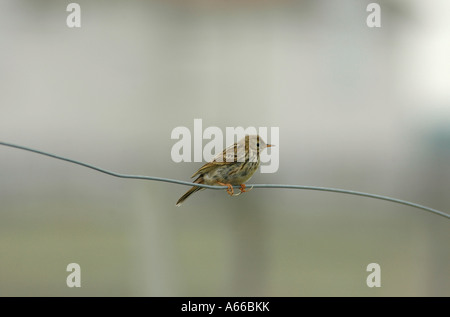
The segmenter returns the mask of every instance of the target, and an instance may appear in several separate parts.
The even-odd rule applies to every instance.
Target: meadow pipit
[[[191,177],[199,177],[193,182],[200,184],[228,186],[227,191],[232,197],[234,194],[233,186],[240,185],[240,194],[247,191],[244,183],[250,179],[259,166],[260,162],[260,152],[271,145],[266,143],[257,135],[247,135],[239,141],[228,147],[222,153],[218,153],[211,162],[205,164],[195,173]],[[193,186],[177,201],[176,206],[180,206],[190,195],[204,188]]]

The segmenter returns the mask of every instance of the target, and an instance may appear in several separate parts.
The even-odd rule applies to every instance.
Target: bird
[[[273,145],[265,143],[263,139],[258,135],[248,135],[232,145],[226,148],[215,156],[212,160],[201,167],[190,177],[193,178],[198,176],[193,183],[199,184],[227,186],[227,192],[230,196],[234,196],[234,186],[240,185],[239,189],[241,193],[250,191],[246,189],[245,182],[249,180],[258,168],[260,164],[260,153],[266,148],[272,147]],[[198,191],[205,189],[205,188],[194,186],[180,197],[175,206],[180,206],[189,196]]]

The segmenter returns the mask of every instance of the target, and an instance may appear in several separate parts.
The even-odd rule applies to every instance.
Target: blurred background
[[[174,163],[171,159],[171,130],[180,125],[193,130],[194,118],[202,118],[204,127],[280,127],[280,168],[275,174],[256,173],[250,182],[310,185],[349,189],[405,199],[443,211],[450,212],[450,2],[443,0],[428,2],[420,0],[377,1],[381,7],[381,28],[369,28],[366,24],[368,1],[353,0],[337,1],[227,1],[223,0],[77,1],[81,7],[81,28],[66,27],[68,1],[1,0],[0,11],[0,140],[46,151],[122,173],[157,176],[186,180],[202,163]],[[180,209],[174,202],[187,190],[185,186],[147,181],[118,179],[75,165],[15,149],[0,146],[0,296],[450,296],[450,222],[445,218],[413,208],[361,197],[333,193],[259,188],[232,199],[223,191],[202,191],[190,197]],[[66,266],[74,261],[81,266],[81,288],[66,287]],[[366,287],[367,265],[374,262],[381,266],[381,288]]]

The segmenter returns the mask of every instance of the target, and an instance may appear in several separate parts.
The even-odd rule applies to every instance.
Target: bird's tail
[[[177,208],[178,207],[192,194],[200,190],[204,189],[204,188],[193,186],[192,188],[187,191],[184,195],[180,197],[176,204]],[[202,176],[200,176],[193,182],[195,183],[204,184],[204,180]]]

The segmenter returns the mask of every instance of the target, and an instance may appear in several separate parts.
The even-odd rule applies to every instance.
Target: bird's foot
[[[219,182],[216,182],[220,185],[229,187],[227,188],[227,192],[230,196],[234,196],[234,189],[232,185],[230,184],[223,183]]]
[[[240,193],[248,192],[249,191],[253,189],[253,186],[250,188],[248,190],[245,184],[241,184],[239,190],[240,188]]]

